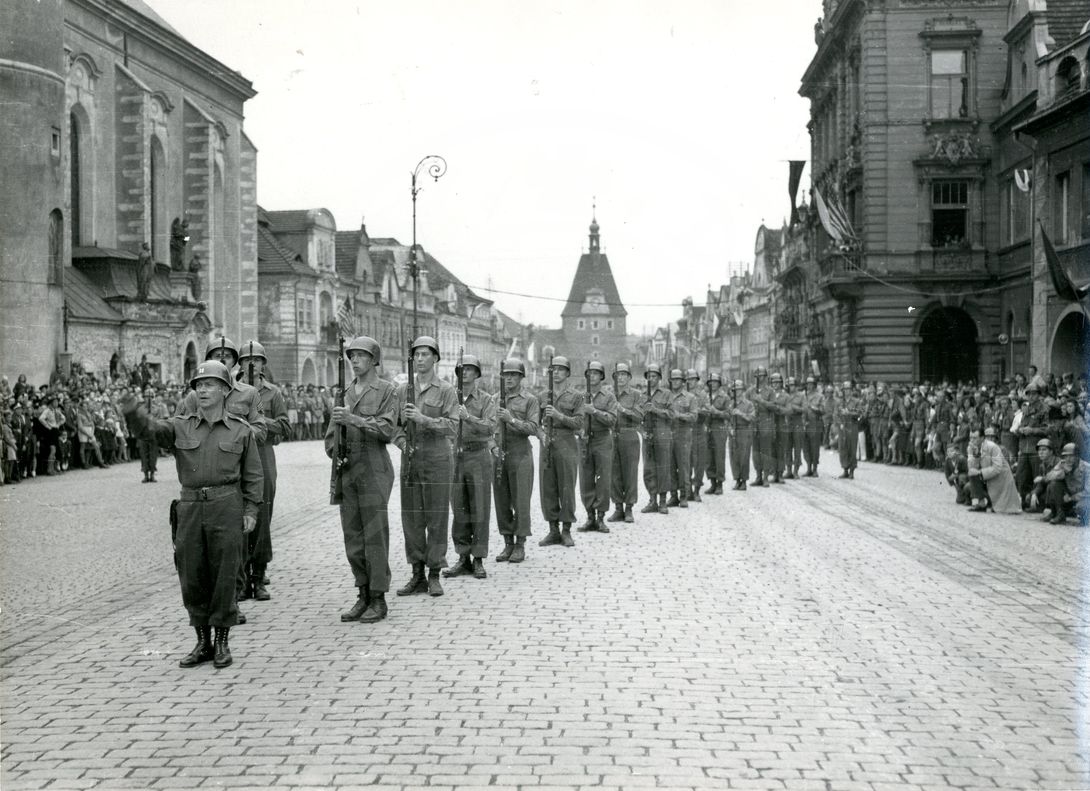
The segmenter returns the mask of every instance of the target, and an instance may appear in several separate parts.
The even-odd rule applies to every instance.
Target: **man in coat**
[[[997,432],[994,426],[988,426],[984,432],[984,438],[980,446],[980,474],[985,486],[994,512],[1012,514],[1021,512],[1021,502],[1010,467],[1001,446],[996,442]],[[975,506],[972,510],[981,510]]]

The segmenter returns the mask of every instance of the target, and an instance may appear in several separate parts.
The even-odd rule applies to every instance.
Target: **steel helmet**
[[[268,359],[262,344],[256,341],[252,340],[243,344],[242,351],[238,358],[240,362],[250,357],[259,358],[267,362]]]
[[[522,360],[514,358],[509,358],[504,360],[501,371],[502,374],[514,373],[519,375],[525,377],[526,373],[525,365]]]
[[[644,375],[646,380],[651,373],[655,373],[661,377],[662,373],[660,364],[655,363],[651,363],[646,366]]]
[[[212,341],[210,341],[206,347],[205,354],[205,360],[211,359],[211,354],[222,347],[223,348],[232,352],[236,361],[239,359],[239,353],[237,348],[233,341],[228,338],[222,336]]]
[[[798,383],[794,376],[788,376],[785,385],[790,386],[794,386]]]
[[[1050,439],[1046,438],[1041,438],[1036,444],[1037,449],[1045,448],[1052,449],[1052,445]]]
[[[769,377],[770,382],[773,381],[783,381],[783,375],[779,372],[773,372]]]
[[[707,383],[715,382],[721,384],[722,384],[722,378],[720,373],[716,372],[711,372],[708,374]]]
[[[844,381],[843,384],[843,389],[851,389],[852,385],[851,381]]]
[[[670,380],[678,379],[683,381],[685,377],[683,371],[680,369],[671,369],[669,377]]]
[[[817,384],[816,380],[814,376],[807,376],[805,382],[805,384]]]
[[[590,361],[587,366],[587,372],[596,371],[602,374],[604,379],[605,373],[605,367],[601,362],[597,361]]]
[[[552,360],[552,367],[562,367],[571,372],[570,364],[567,357],[561,356],[555,356]]]
[[[421,335],[413,343],[410,352],[414,353],[417,348],[427,348],[434,352],[437,360],[441,358],[439,346],[436,340],[432,336]]]
[[[755,373],[755,377],[768,377],[767,369],[763,366],[757,366]]]
[[[479,377],[482,373],[482,369],[478,358],[476,355],[468,354],[464,354],[462,358],[461,367],[464,368],[468,366],[476,368]]]
[[[197,381],[204,379],[216,379],[227,385],[229,389],[233,386],[229,370],[224,364],[218,361],[211,360],[207,360],[199,364],[193,376],[190,381],[190,387],[195,389]]]
[[[744,389],[744,382],[740,379],[736,379],[738,380],[734,380],[732,387],[733,390],[740,390]]]
[[[361,351],[369,354],[372,358],[376,366],[381,365],[381,346],[376,340],[368,336],[361,335],[354,338],[345,348],[346,356],[351,356],[351,352],[356,351]]]
[[[615,369],[613,373],[613,377],[616,378],[617,375],[621,373],[628,373],[631,377],[631,370],[630,366],[626,363],[616,363]]]

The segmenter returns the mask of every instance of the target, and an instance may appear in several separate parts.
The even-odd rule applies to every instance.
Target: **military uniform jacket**
[[[822,421],[822,417],[826,407],[824,395],[819,392],[815,391],[803,394],[803,398],[805,409],[805,420],[808,425],[819,425]]]
[[[542,423],[538,399],[532,394],[521,388],[516,394],[508,394],[506,398],[506,407],[512,416],[511,422],[504,424],[507,436],[515,435],[522,437],[536,436]],[[498,394],[494,398],[496,410],[500,409],[500,398]],[[498,431],[501,422],[497,417],[496,426]]]
[[[416,384],[415,405],[424,416],[424,421],[415,424],[415,436],[417,444],[431,444],[444,440],[451,442],[455,438],[458,415],[457,408],[457,396],[453,386],[434,377],[428,381]],[[399,416],[407,402],[407,382],[397,388],[398,399],[397,412]],[[403,450],[407,439],[406,426],[399,423],[399,427],[394,437],[394,443]]]
[[[642,423],[644,414],[643,405],[644,393],[632,386],[616,389],[615,394],[617,405],[617,425],[620,430],[637,429]]]
[[[571,433],[580,429],[583,424],[582,415],[578,414],[580,406],[583,400],[583,394],[572,385],[572,381],[569,377],[554,393],[554,407],[557,412],[553,419],[553,432]]]
[[[261,413],[261,399],[257,389],[239,381],[234,381],[232,385],[232,389],[226,400],[226,410],[232,414],[241,418],[249,424],[259,444],[265,444],[267,437],[267,429]],[[197,413],[199,404],[195,390],[190,390],[178,407],[176,415],[192,415]]]
[[[259,445],[277,445],[282,437],[290,436],[291,426],[288,418],[286,402],[277,387],[261,377],[257,389],[260,400],[260,406],[267,435],[264,442],[259,442]]]
[[[642,406],[648,429],[658,428],[660,429],[669,428],[671,422],[667,418],[651,413],[650,408],[665,410],[670,410],[671,392],[660,384],[651,394],[649,399],[645,390],[642,394]]]
[[[756,407],[747,397],[744,392],[738,395],[731,411],[731,415],[734,427],[748,428],[756,421]],[[746,425],[739,426],[742,422]]]
[[[710,402],[706,389],[700,388],[687,391],[694,397],[694,410],[696,413],[695,425],[699,426],[703,426],[707,424],[709,415],[707,410]]]
[[[854,395],[843,397],[838,403],[835,415],[836,418],[841,425],[849,421],[854,420],[858,421],[863,411],[863,402],[861,398]]]
[[[673,415],[671,424],[676,428],[689,428],[694,424],[697,418],[697,400],[693,393],[683,390],[670,393],[669,407]]]
[[[593,392],[587,412],[590,416],[590,424],[591,438],[603,437],[611,434],[613,428],[617,421],[617,414],[618,408],[617,401],[613,393],[605,388],[599,388],[597,392]]]
[[[133,399],[131,408],[126,410],[131,414],[140,435],[153,434],[160,447],[173,448],[179,480],[182,487],[192,489],[240,484],[244,502],[243,515],[256,517],[263,498],[263,481],[262,468],[251,426],[244,420],[225,409],[219,419],[211,424],[199,413],[159,420],[152,418]]]
[[[358,448],[364,444],[383,445],[390,443],[396,433],[397,409],[397,395],[395,385],[374,375],[370,379],[360,380],[356,378],[346,387],[344,406],[347,411],[363,421],[360,427],[346,426],[346,438],[350,449]],[[327,453],[332,453],[340,427],[331,421],[326,431],[325,442]]]
[[[1043,401],[1039,400],[1034,404],[1028,403],[1024,405],[1019,437],[1019,453],[1026,454],[1032,454],[1036,452],[1036,443],[1039,438],[1047,436],[1048,432],[1048,410]]]
[[[800,427],[803,423],[806,410],[806,404],[805,393],[796,391],[788,393],[787,404],[789,411],[787,415],[787,424],[794,427]]]
[[[756,418],[759,424],[764,425],[771,425],[773,422],[773,411],[771,407],[775,399],[775,394],[771,386],[766,384],[764,387],[759,388],[755,385],[751,386],[746,392],[746,398],[754,404]]]
[[[470,391],[464,394],[463,404],[467,411],[468,417],[462,420],[462,438],[464,444],[474,443],[478,445],[483,442],[488,446],[492,446],[492,439],[496,430],[497,416],[497,398],[483,391],[474,383]]]
[[[710,428],[717,428],[721,427],[730,420],[731,402],[730,394],[721,388],[709,397],[707,405],[709,424]]]

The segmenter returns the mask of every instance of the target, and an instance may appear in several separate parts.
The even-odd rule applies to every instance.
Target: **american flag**
[[[350,297],[346,297],[344,303],[339,309],[337,319],[341,335],[347,339],[351,339],[355,337],[355,319]]]
[[[819,189],[815,186],[813,192],[820,220],[827,233],[839,244],[852,244],[857,242],[858,240],[849,218],[841,205],[834,192],[829,194],[828,203],[823,197]]]

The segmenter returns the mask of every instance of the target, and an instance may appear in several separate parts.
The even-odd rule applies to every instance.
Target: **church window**
[[[55,126],[51,130],[51,155],[55,158],[59,158],[61,151],[61,130]]]
[[[54,209],[49,215],[48,242],[49,265],[48,280],[49,284],[61,284],[63,275],[63,250],[64,244],[62,212],[58,209]]]

